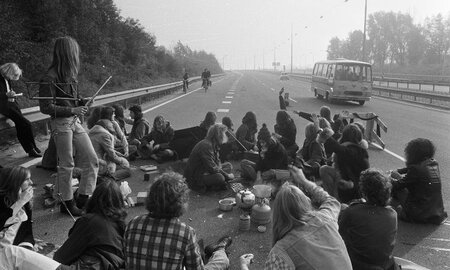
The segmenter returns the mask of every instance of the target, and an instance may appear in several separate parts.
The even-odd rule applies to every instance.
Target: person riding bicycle
[[[205,67],[204,71],[203,71],[201,76],[202,80],[202,86],[207,86],[209,85],[208,78],[208,71]]]
[[[187,89],[189,89],[189,76],[187,72],[185,72],[183,76],[183,86]]]
[[[211,74],[209,70],[206,70],[207,79],[208,85],[209,86],[213,85],[212,84],[210,78],[211,78]]]

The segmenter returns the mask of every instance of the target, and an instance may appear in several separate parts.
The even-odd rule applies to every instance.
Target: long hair
[[[415,164],[418,164],[426,160],[434,157],[436,149],[434,145],[430,140],[423,138],[416,138],[407,143],[407,144],[404,150],[406,160],[406,164],[407,166]]]
[[[224,134],[227,130],[227,128],[225,125],[221,124],[214,124],[214,125],[210,127],[205,138],[211,142],[214,148],[218,147],[223,142],[224,138]]]
[[[113,121],[114,120],[113,117],[115,111],[113,107],[107,106],[105,107],[103,107],[100,114],[100,119],[105,119]]]
[[[392,186],[390,181],[380,170],[374,169],[369,168],[369,169],[362,171],[360,175],[360,190],[366,199],[368,204],[378,206],[385,207],[388,203],[390,198]]]
[[[350,142],[351,143],[358,144],[361,142],[362,138],[362,134],[360,129],[357,125],[353,124],[346,125],[343,131],[342,136],[340,140],[340,143]]]
[[[79,61],[80,50],[79,46],[76,40],[68,36],[62,37],[56,39],[53,52],[53,59],[49,70],[54,70],[56,73],[59,82],[69,82],[77,79],[78,74],[80,66],[80,59]]]
[[[101,118],[101,114],[103,107],[101,106],[97,106],[99,107],[94,107],[90,113],[88,118],[87,121],[87,125],[88,129],[91,129]]]
[[[215,124],[217,117],[215,113],[211,111],[209,111],[205,116],[204,120],[201,122],[200,127],[201,127],[207,130],[213,125]]]
[[[254,112],[250,111],[246,113],[242,120],[242,123],[248,126],[251,131],[253,132],[257,132],[257,122],[256,115]]]
[[[188,198],[188,187],[182,175],[174,172],[166,172],[156,178],[154,183],[150,187],[146,201],[146,208],[148,211],[150,216],[154,218],[161,218],[168,219],[181,216],[186,210]]]
[[[153,125],[153,130],[157,131],[155,130],[157,130],[157,124],[160,123],[164,123],[165,121],[163,116],[159,115],[158,115],[154,118]],[[164,131],[164,128],[163,129]]]
[[[18,75],[19,77],[22,75],[22,71],[16,63],[6,63],[0,66],[0,72],[3,77],[7,79],[9,79],[13,77],[14,75]]]
[[[96,187],[92,196],[89,200],[86,206],[86,213],[91,213],[100,215],[106,218],[119,223],[119,224],[124,225],[124,221],[127,214],[125,208],[122,194],[118,185],[115,181],[110,180],[106,180],[100,184]]]
[[[306,217],[313,212],[310,199],[296,186],[288,184],[284,184],[280,189],[275,199],[273,207],[273,237],[272,244],[274,245],[295,227],[306,225]]]
[[[317,138],[318,130],[315,125],[314,123],[308,123],[305,127],[305,140],[309,142],[315,140]]]
[[[294,124],[295,127],[295,124],[290,116],[286,111],[282,110],[280,111],[278,111],[276,117],[276,124],[281,128],[287,128],[291,125]]]
[[[116,118],[122,119],[125,118],[124,113],[124,107],[122,105],[118,104],[116,104],[112,105],[113,109],[114,107],[115,113]]]
[[[21,186],[25,181],[27,177],[30,173],[30,169],[19,166],[14,166],[16,167],[4,168],[0,169],[0,196],[4,196],[4,200],[5,204],[9,207],[15,203],[19,198],[18,194]]]
[[[327,106],[322,106],[319,113],[321,117],[325,118],[328,122],[332,123],[333,122],[331,118],[331,111],[329,107]]]

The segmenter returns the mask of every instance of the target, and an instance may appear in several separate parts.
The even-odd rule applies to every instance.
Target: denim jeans
[[[51,120],[51,127],[56,147],[58,160],[58,174],[55,187],[55,192],[61,194],[62,200],[66,201],[73,199],[72,182],[72,173],[75,166],[82,169],[78,192],[83,195],[92,195],[95,188],[99,166],[97,156],[93,147],[90,139],[86,132],[78,120],[74,124],[72,116],[67,118],[56,118]]]
[[[211,257],[208,262],[204,267],[205,270],[225,270],[229,268],[229,260],[226,254],[224,249],[220,249],[216,251],[215,251]]]

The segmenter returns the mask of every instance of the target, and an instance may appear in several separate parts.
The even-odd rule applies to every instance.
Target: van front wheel
[[[366,103],[364,102],[366,101],[362,100],[357,102],[360,104],[358,105],[362,106]]]

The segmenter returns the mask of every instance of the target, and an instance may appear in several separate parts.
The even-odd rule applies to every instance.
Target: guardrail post
[[[433,84],[432,86],[432,90],[434,93],[435,89],[435,84]]]
[[[419,92],[421,90],[421,86],[422,86],[420,82],[419,84]]]

